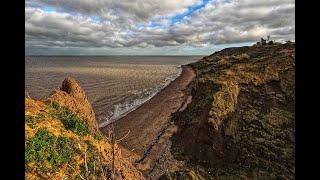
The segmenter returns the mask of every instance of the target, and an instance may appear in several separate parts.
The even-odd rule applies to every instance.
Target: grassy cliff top
[[[26,136],[25,143],[26,179],[105,179],[113,177],[115,179],[144,179],[141,173],[136,170],[132,165],[121,157],[121,151],[115,143],[114,147],[103,134],[101,134],[96,123],[94,113],[82,89],[73,78],[66,78],[60,90],[56,90],[48,97],[41,100],[34,100],[28,97],[25,100],[25,132]]]
[[[167,173],[167,179],[171,179],[184,172],[195,172],[206,179],[294,179],[295,171],[295,90],[295,69],[295,43],[276,44],[278,43],[268,45],[257,45],[245,47],[229,48],[216,52],[191,65],[198,75],[189,87],[189,91],[192,96],[192,102],[183,112],[177,113],[174,117],[174,122],[179,127],[177,132],[172,139],[172,152],[176,159],[187,162],[185,167],[178,172]]]

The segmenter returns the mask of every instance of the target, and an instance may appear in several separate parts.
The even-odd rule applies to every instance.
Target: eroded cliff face
[[[121,157],[121,151],[117,145],[115,145],[114,157],[112,146],[104,135],[101,134],[98,128],[94,113],[90,104],[84,92],[75,79],[69,77],[64,80],[60,90],[54,90],[49,97],[39,100],[34,100],[27,97],[25,100],[25,131],[26,137],[25,141],[26,179],[108,179],[112,176],[116,179],[144,179],[141,173],[128,162]]]
[[[190,65],[197,71],[197,77],[190,85],[190,94],[192,91],[192,103],[182,112],[178,112],[174,117],[175,124],[179,126],[178,131],[172,138],[173,144],[172,152],[177,159],[188,162],[185,168],[194,170],[206,178],[221,179],[239,178],[244,179],[294,179],[295,139],[295,80],[295,53],[295,44],[291,43],[233,48],[228,48],[205,57],[200,61]]]
[[[100,131],[99,130],[96,119],[95,118],[95,114],[90,103],[89,102],[87,97],[82,89],[79,85],[74,78],[68,77],[63,81],[61,88],[59,89],[61,90],[55,90],[51,93],[49,97],[44,100],[47,103],[58,102],[60,106],[64,106],[69,108],[71,110],[78,114],[81,118],[85,119],[88,126],[88,130],[92,133],[96,133]]]

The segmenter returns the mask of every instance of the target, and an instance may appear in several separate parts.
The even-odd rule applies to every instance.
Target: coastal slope
[[[120,144],[123,151],[123,156],[131,162],[148,179],[294,179],[295,173],[295,93],[294,89],[295,83],[295,44],[290,42],[283,44],[270,42],[265,45],[257,45],[224,49],[203,58],[199,61],[183,67],[183,72],[179,78],[150,100],[123,118],[109,125],[103,129],[104,133],[113,132],[119,137],[127,136]]]
[[[183,69],[181,75],[155,96],[134,111],[124,117],[105,127],[102,131],[107,135],[111,131],[119,138],[124,136],[127,134],[126,138],[120,142],[123,152],[123,156],[135,165],[137,169],[141,171],[147,178],[156,179],[168,170],[167,168],[178,170],[179,162],[173,159],[170,152],[171,143],[169,139],[176,130],[178,128],[171,122],[172,115],[182,107],[186,99],[185,92],[184,92],[189,84],[195,77],[195,73],[191,67],[182,67]]]
[[[172,145],[171,151],[175,159],[185,162],[185,166],[179,170],[166,173],[161,179],[176,179],[194,173],[203,179],[294,179],[295,173],[295,73],[295,43],[288,42],[284,44],[272,43],[265,45],[257,45],[224,49],[204,58],[197,62],[189,65],[196,71],[197,76],[191,83],[188,91],[192,97],[192,101],[184,111],[176,113],[172,120],[179,130],[171,137]]]
[[[84,92],[73,78],[66,78],[60,90],[56,90],[48,97],[41,100],[26,99],[26,179],[60,179],[64,178],[77,179],[194,179],[294,179],[295,173],[295,43],[288,42],[284,44],[272,43],[242,47],[228,48],[221,50],[203,58],[197,62],[184,66],[182,73],[179,77],[151,99],[124,117],[107,126],[99,131],[93,110]],[[115,143],[110,139],[116,139],[119,144]]]
[[[36,100],[26,97],[25,102],[25,157],[26,179],[120,179],[144,179],[141,173],[129,162],[122,158],[120,148],[114,143],[112,143],[99,131],[93,110],[84,92],[75,79],[69,77],[63,81],[62,86],[59,90],[55,90],[47,97],[41,100]]]

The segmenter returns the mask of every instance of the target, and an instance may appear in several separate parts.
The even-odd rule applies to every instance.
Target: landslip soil
[[[26,97],[25,102],[25,174],[25,179],[144,179],[143,175],[129,162],[121,157],[121,151],[117,145],[112,143],[102,135],[98,128],[93,110],[84,92],[75,79],[69,77],[64,80],[62,86],[59,90],[55,90],[47,97],[40,100],[36,100]]]
[[[285,179],[295,179],[295,93],[294,89],[295,83],[295,44],[290,42],[285,44],[271,43],[267,45],[256,45],[249,47],[228,48],[215,53],[185,67],[182,75],[165,89],[135,111],[131,112],[127,116],[104,128],[103,132],[108,133],[113,128],[117,138],[126,137],[120,144],[124,157],[134,164],[136,168],[142,172],[147,179]]]
[[[294,179],[295,173],[295,44],[290,42],[285,44],[271,43],[267,45],[256,45],[249,47],[228,48],[217,52],[183,68],[182,74],[172,83],[150,100],[126,116],[102,129],[104,136],[98,131],[94,112],[84,92],[74,79],[68,78],[64,81],[60,90],[56,90],[49,96],[41,100],[26,99],[26,179],[60,179],[64,178],[79,179],[226,179]],[[113,147],[114,139],[118,140]]]
[[[135,164],[136,168],[142,172],[147,178],[156,179],[168,170],[178,170],[181,162],[174,160],[170,152],[171,142],[169,139],[177,129],[171,120],[172,114],[177,111],[183,106],[185,101],[188,102],[188,98],[185,94],[188,84],[192,81],[195,76],[195,74],[192,68],[185,66],[180,76],[163,90],[150,100],[126,116],[109,125],[102,130],[105,134],[109,134],[112,128],[117,138],[126,137],[119,143],[123,148],[122,154],[124,158],[126,158]]]
[[[172,146],[171,151],[175,159],[185,162],[185,167],[177,171],[170,172],[160,178],[167,179],[172,179],[194,173],[200,178],[207,179],[294,179],[295,173],[295,44],[290,42],[285,44],[273,44],[261,46],[256,45],[249,47],[229,48],[222,50],[204,58],[200,61],[191,65],[196,71],[197,76],[189,87],[193,91],[191,104],[182,112],[176,113],[173,119],[178,128],[177,132],[172,136]]]

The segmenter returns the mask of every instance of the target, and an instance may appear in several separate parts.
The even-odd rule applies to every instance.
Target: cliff
[[[26,136],[25,143],[26,179],[110,179],[111,175],[115,179],[144,179],[141,173],[134,168],[130,163],[122,158],[120,149],[115,143],[114,147],[105,136],[101,134],[98,128],[94,113],[90,104],[84,92],[75,79],[69,77],[64,80],[60,89],[52,92],[49,97],[39,100],[34,100],[28,97],[25,98],[25,132]]]
[[[125,145],[132,144],[136,145],[123,150],[128,157],[123,158],[120,147],[110,142],[108,138],[101,134],[97,125],[94,112],[83,90],[73,78],[66,78],[59,90],[54,90],[48,97],[41,100],[25,99],[26,137],[25,145],[26,169],[26,179],[111,179],[144,179],[143,175],[126,159],[131,159],[138,154],[132,150],[139,148],[142,155],[142,160],[136,161],[138,167],[145,170],[146,177],[160,177],[160,179],[294,179],[295,175],[295,43],[281,44],[272,44],[247,47],[228,48],[210,55],[195,63],[188,65],[189,73],[193,69],[190,78],[185,79],[181,78],[179,83],[174,84],[127,117],[117,122],[116,130],[122,129],[123,133],[118,138],[132,129],[131,137],[125,140]],[[168,122],[159,125],[159,113],[163,119],[168,117]],[[171,117],[171,111],[167,111],[165,116],[163,112],[164,108],[177,110]],[[180,107],[179,103],[175,104],[175,96],[179,96]],[[145,116],[152,109],[152,116]],[[151,145],[141,145],[145,142],[151,142]],[[151,171],[156,176],[148,176]],[[185,85],[181,90],[181,83]],[[167,102],[171,105],[162,105]]]
[[[255,45],[250,47],[227,48],[204,58],[198,62],[189,65],[196,71],[197,76],[189,86],[189,94],[192,98],[192,102],[182,112],[178,112],[173,116],[174,123],[178,126],[178,130],[172,138],[172,147],[171,151],[175,158],[186,163],[185,167],[179,171],[166,173],[161,179],[173,179],[196,173],[198,177],[192,179],[294,179],[295,171],[295,86],[295,44],[290,42],[285,44],[275,44],[260,46]]]

